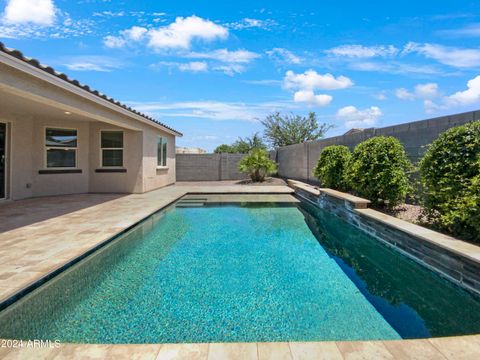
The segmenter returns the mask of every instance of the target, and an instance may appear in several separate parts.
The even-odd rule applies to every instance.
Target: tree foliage
[[[457,236],[470,240],[480,242],[480,120],[468,124],[449,129],[438,137],[429,147],[420,164],[420,168],[424,197],[424,204],[429,218],[441,229],[448,231]]]
[[[346,178],[350,187],[360,196],[368,198],[373,204],[378,206],[393,207],[405,201],[406,196],[411,189],[408,173],[411,169],[411,165],[407,157],[403,146],[397,138],[378,136],[367,140],[357,145],[353,151],[351,160],[346,171]]]
[[[244,138],[238,138],[232,145],[223,144],[217,147],[214,151],[214,153],[248,153],[254,149],[262,149],[266,150],[267,148],[266,144],[265,144],[260,136],[256,132],[253,136]]]
[[[314,175],[318,178],[321,184],[326,187],[339,190],[347,190],[348,186],[345,177],[345,173],[351,158],[351,152],[347,146],[339,145],[334,145],[332,146],[328,146],[323,149],[321,153],[314,171]]]
[[[227,144],[223,144],[218,146],[214,149],[214,153],[235,153],[233,146]]]
[[[310,112],[306,118],[299,115],[287,114],[281,114],[277,112],[268,116],[262,122],[265,128],[264,132],[264,136],[273,147],[278,147],[316,140],[323,138],[325,134],[332,126],[324,123],[319,125],[315,112]]]
[[[244,173],[247,173],[254,182],[264,182],[265,177],[273,173],[277,170],[277,165],[270,159],[267,151],[263,149],[255,148],[246,156],[240,161],[239,166],[239,170]]]

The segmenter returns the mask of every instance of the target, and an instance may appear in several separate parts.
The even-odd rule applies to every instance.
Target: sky
[[[19,49],[27,56],[33,57],[106,94],[158,119],[185,134],[177,142],[178,146],[199,147],[211,151],[218,145],[263,132],[261,120],[273,112],[304,115],[313,110],[320,121],[333,125],[327,136],[339,135],[352,128],[378,127],[480,109],[480,1],[437,0],[409,2],[365,1],[156,1],[62,0],[0,0],[0,40],[8,47]]]

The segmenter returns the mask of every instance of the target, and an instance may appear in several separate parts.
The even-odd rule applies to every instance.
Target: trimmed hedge
[[[393,207],[405,201],[406,196],[411,189],[411,187],[407,173],[411,169],[411,165],[407,157],[403,146],[398,139],[391,137],[385,137],[381,136],[369,139],[357,145],[353,151],[351,160],[346,171],[346,180],[354,191],[360,196],[365,197],[372,201],[372,204],[378,206]]]
[[[345,179],[345,171],[351,158],[351,152],[347,146],[338,145],[334,145],[323,148],[314,171],[314,176],[318,178],[322,186],[330,188],[344,191],[348,189],[348,185]]]
[[[439,228],[466,239],[480,242],[480,120],[450,129],[439,136],[429,147],[420,164],[420,170],[424,196],[424,203],[429,219]]]

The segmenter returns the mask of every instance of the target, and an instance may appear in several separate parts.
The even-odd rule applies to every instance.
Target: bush
[[[264,182],[265,177],[275,172],[278,166],[270,159],[268,154],[265,150],[256,148],[252,150],[249,154],[242,159],[239,164],[239,171],[249,174],[250,178],[255,182]]]
[[[314,175],[318,178],[321,184],[326,187],[339,190],[347,190],[348,186],[345,180],[345,171],[351,158],[351,153],[348,147],[335,145],[333,146],[329,146],[324,148],[321,153],[314,171]]]
[[[439,228],[450,232],[456,236],[475,241],[480,242],[480,120],[468,124],[452,128],[440,135],[429,147],[420,164],[420,171],[424,194],[424,203],[428,217]]]
[[[380,206],[393,207],[404,202],[407,194],[411,189],[407,173],[411,169],[411,165],[407,157],[403,147],[399,140],[393,137],[385,137],[381,136],[372,138],[365,141],[356,146],[352,154],[351,160],[346,171],[346,180],[353,190],[359,195],[367,198],[372,201],[373,205]]]

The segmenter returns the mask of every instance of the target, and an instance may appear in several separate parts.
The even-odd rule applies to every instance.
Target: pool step
[[[204,206],[207,199],[201,198],[187,198],[189,199],[184,199],[179,201],[176,205],[176,207],[200,207]]]

